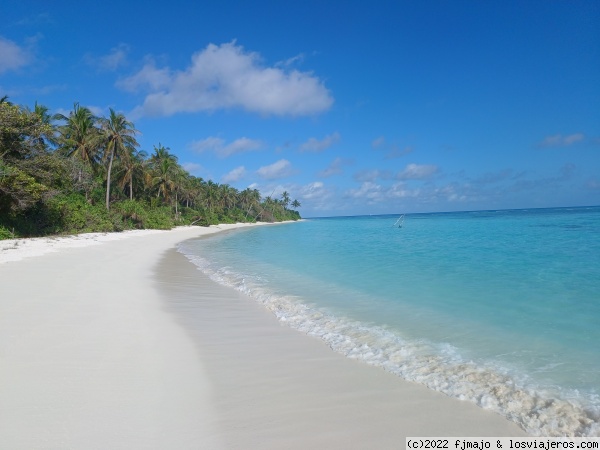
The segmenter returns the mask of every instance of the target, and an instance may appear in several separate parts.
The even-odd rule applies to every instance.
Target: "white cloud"
[[[275,64],[278,67],[289,67],[295,65],[295,64],[303,62],[305,58],[305,54],[301,53],[295,56],[279,62]]]
[[[388,196],[394,198],[413,198],[418,197],[421,191],[418,189],[408,189],[404,183],[394,183],[390,188],[388,192]]]
[[[576,133],[568,135],[564,136],[560,134],[545,137],[538,145],[538,147],[550,147],[569,146],[582,141],[586,138],[583,133]]]
[[[126,91],[133,92],[138,92],[144,90],[148,90],[153,91],[167,89],[171,82],[172,75],[170,69],[166,68],[159,69],[156,67],[154,59],[148,58],[142,69],[136,73],[136,74],[126,78],[120,79],[116,82],[117,87]]]
[[[286,183],[268,182],[264,184],[253,183],[248,186],[249,189],[258,189],[263,199],[267,196],[274,198],[280,198],[283,191],[287,191],[292,199],[296,199],[301,202],[302,208],[306,211],[324,211],[330,213],[339,209],[342,203],[340,200],[335,198],[336,190],[320,181],[315,181],[302,185],[291,183]]]
[[[410,188],[403,182],[398,182],[391,185],[383,185],[368,181],[361,184],[359,188],[355,189],[351,189],[346,192],[346,196],[370,205],[379,204],[386,204],[400,206],[399,201],[412,201],[416,200],[420,203],[437,203],[441,201],[447,201],[451,202],[464,201],[468,198],[462,191],[468,190],[468,186],[461,186],[460,189],[452,185],[446,185],[442,187],[437,187],[432,185],[419,188]]]
[[[94,116],[99,117],[107,116],[108,114],[108,108],[106,107],[100,107],[91,105],[87,105],[87,108],[91,111]]]
[[[116,47],[112,48],[108,54],[103,56],[95,57],[89,54],[84,57],[85,62],[101,70],[110,71],[114,71],[127,63],[127,56],[130,50],[128,45],[121,43]]]
[[[370,202],[374,202],[383,200],[385,196],[385,190],[381,185],[374,183],[370,181],[367,181],[362,183],[358,189],[352,189],[348,191],[349,196],[356,198],[365,199]]]
[[[329,166],[318,174],[321,177],[328,177],[339,174],[343,173],[343,167],[352,164],[351,160],[339,157],[335,158]]]
[[[192,150],[198,153],[203,153],[209,151],[217,151],[224,146],[225,141],[223,139],[215,137],[209,137],[199,141],[194,141],[188,145]]]
[[[412,146],[406,146],[403,148],[398,147],[400,146],[395,145],[391,145],[388,152],[386,153],[385,158],[386,159],[392,159],[399,158],[413,152],[413,150],[414,150]]]
[[[309,199],[322,198],[325,191],[325,186],[323,182],[312,182],[302,187],[300,191],[302,199]]]
[[[261,149],[263,145],[261,141],[251,139],[244,137],[237,139],[227,145],[223,139],[216,137],[209,137],[199,141],[194,141],[188,145],[192,150],[198,153],[202,153],[210,151],[214,152],[219,158],[225,158],[238,153],[253,151]]]
[[[300,145],[300,151],[305,152],[321,152],[327,149],[333,145],[340,140],[340,136],[338,132],[334,132],[334,133],[327,136],[321,140],[315,138],[311,138],[304,143]]]
[[[219,153],[221,157],[226,157],[237,153],[241,153],[261,149],[262,145],[261,141],[251,139],[243,137],[236,140],[222,148]]]
[[[421,180],[429,178],[438,172],[438,167],[434,165],[419,165],[414,163],[412,164],[408,164],[403,171],[399,172],[396,176],[397,179],[402,180]]]
[[[183,169],[190,173],[191,174],[197,173],[205,169],[201,165],[200,164],[191,162],[187,162],[182,164]]]
[[[261,167],[257,170],[257,174],[264,179],[270,180],[282,178],[292,175],[292,169],[291,164],[288,160],[282,159],[270,165]]]
[[[571,145],[578,142],[582,141],[584,139],[584,135],[581,133],[576,133],[564,137],[563,141],[566,146]]]
[[[149,61],[138,73],[119,81],[118,86],[126,90],[135,91],[141,90],[147,92],[144,103],[135,110],[136,115],[167,116],[181,112],[212,111],[220,109],[240,108],[247,111],[270,115],[289,115],[296,116],[316,114],[329,109],[333,102],[333,98],[320,79],[310,73],[276,67],[266,67],[261,64],[260,57],[257,53],[246,51],[234,42],[218,45],[210,44],[203,50],[193,54],[191,64],[184,70],[179,71],[168,68],[156,68],[154,61]]]
[[[365,169],[354,174],[354,180],[361,182],[374,181],[378,179],[386,180],[392,178],[392,172],[385,170],[369,169]]]
[[[223,175],[222,182],[225,183],[229,183],[238,181],[244,177],[246,173],[246,170],[244,166],[240,166],[232,170],[224,176]]]
[[[304,207],[308,207],[313,209],[330,211],[337,206],[331,202],[334,196],[334,192],[328,188],[326,186],[323,182],[317,181],[301,186],[294,190],[297,194],[299,199]]]
[[[12,70],[16,70],[30,63],[32,59],[28,51],[9,40],[2,37],[0,37],[0,74]]]
[[[388,144],[384,137],[380,136],[372,141],[371,146],[374,150],[382,151],[386,151],[384,158],[387,159],[393,159],[401,157],[410,153],[415,149],[411,146],[404,146],[403,148],[398,145],[394,143]]]
[[[444,199],[449,202],[465,202],[469,200],[469,197],[465,193],[460,192],[466,188],[468,191],[468,186],[458,187],[452,184],[450,184],[439,188],[434,189],[430,195],[431,199]]]

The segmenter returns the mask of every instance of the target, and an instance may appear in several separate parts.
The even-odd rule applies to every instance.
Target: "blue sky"
[[[3,0],[0,30],[0,94],[19,104],[33,106],[35,100],[56,112],[68,112],[76,101],[102,116],[111,108],[126,114],[140,131],[140,146],[150,153],[158,142],[171,149],[191,174],[243,189],[251,185],[265,196],[285,190],[302,203],[302,216],[320,216],[586,205],[600,203],[600,1],[269,1],[169,2],[112,1],[77,3]]]

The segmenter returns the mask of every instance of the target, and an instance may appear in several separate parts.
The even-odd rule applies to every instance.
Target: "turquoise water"
[[[216,281],[237,288],[265,305],[282,321],[306,333],[322,338],[337,352],[383,368],[402,377],[497,412],[537,435],[600,435],[600,207],[419,214],[407,215],[402,228],[392,227],[397,216],[368,216],[312,219],[296,223],[244,229],[182,243],[179,250]]]

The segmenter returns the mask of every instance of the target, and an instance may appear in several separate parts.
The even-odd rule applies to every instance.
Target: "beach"
[[[465,401],[454,399],[332,351],[324,342],[283,325],[266,308],[239,292],[213,282],[174,248],[178,242],[246,225],[227,225],[207,228],[191,227],[172,230],[0,242],[0,448],[21,449],[157,449],[404,448],[405,436],[522,436],[524,432],[508,420]]]

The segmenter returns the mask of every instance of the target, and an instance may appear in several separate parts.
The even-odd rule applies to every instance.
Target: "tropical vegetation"
[[[170,149],[159,143],[149,153],[141,149],[136,137],[140,131],[123,114],[110,110],[108,117],[97,117],[87,108],[76,103],[68,115],[51,115],[46,107],[36,104],[33,109],[13,104],[4,96],[0,101],[0,239],[86,232],[104,232],[146,228],[170,229],[175,226],[195,224],[205,226],[220,223],[296,220],[301,217],[296,209],[301,205],[296,199],[292,201],[288,192],[283,192],[280,199],[262,198],[258,190],[248,188],[241,191],[227,184],[220,184],[191,175],[180,164]]]

